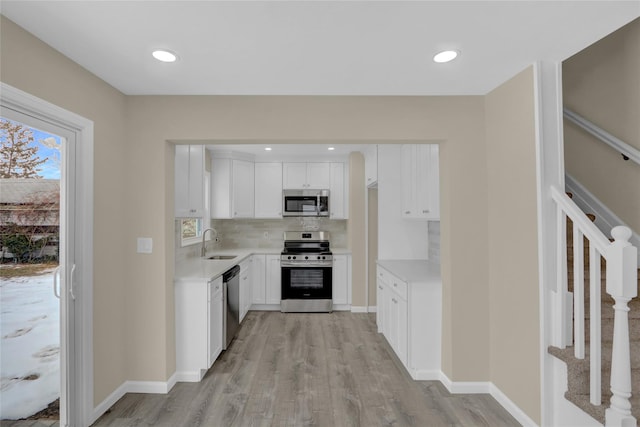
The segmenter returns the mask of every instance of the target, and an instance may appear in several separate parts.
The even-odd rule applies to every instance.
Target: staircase
[[[584,309],[585,317],[584,330],[585,342],[584,359],[576,358],[574,345],[568,346],[564,349],[552,346],[548,348],[549,353],[567,364],[568,380],[568,390],[565,394],[565,398],[583,410],[599,422],[605,425],[605,410],[610,406],[611,392],[611,370],[614,324],[614,300],[606,291],[606,282],[605,278],[606,262],[604,258],[599,257],[602,274],[598,288],[600,293],[595,297],[600,299],[601,348],[601,392],[602,402],[599,406],[591,403],[590,365],[591,361],[590,354],[591,335],[590,326],[591,321],[590,306],[592,296],[590,290],[590,276],[589,241],[584,237]],[[629,328],[631,363],[631,384],[633,393],[630,399],[632,416],[640,420],[640,299],[634,298],[629,303]],[[568,291],[573,293],[574,273],[574,267],[573,222],[567,217],[566,235],[567,249],[567,279]],[[596,217],[592,214],[586,216],[593,222]],[[640,288],[640,273],[638,284]],[[566,194],[571,197],[571,193]]]

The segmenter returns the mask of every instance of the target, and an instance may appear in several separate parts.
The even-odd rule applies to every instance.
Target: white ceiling
[[[538,59],[564,60],[640,15],[640,0],[612,1],[264,1],[24,1],[2,0],[0,4],[2,14],[126,94],[325,95],[441,95],[484,94]],[[178,53],[180,61],[164,65],[151,58],[151,50],[164,47]],[[431,58],[440,49],[459,49],[462,56],[449,64],[435,64]]]

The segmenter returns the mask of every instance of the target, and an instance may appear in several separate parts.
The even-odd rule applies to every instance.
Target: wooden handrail
[[[629,159],[633,160],[636,164],[640,165],[640,150],[626,143],[593,123],[587,119],[572,111],[565,107],[563,110],[564,117],[600,140],[610,146],[623,155],[625,160]]]
[[[610,243],[608,239],[575,203],[568,197],[564,191],[555,186],[551,186],[551,195],[554,200],[562,209],[567,215],[579,228],[587,239],[594,244],[596,248],[602,255],[606,256]]]

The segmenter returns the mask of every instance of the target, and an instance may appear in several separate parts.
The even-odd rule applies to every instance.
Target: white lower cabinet
[[[266,267],[265,282],[266,280],[265,286],[266,296],[265,300],[266,304],[280,304],[281,300],[281,274],[280,259],[281,255],[266,255],[265,258]]]
[[[332,297],[334,306],[337,305],[346,305],[351,304],[351,288],[350,284],[351,280],[350,267],[350,255],[333,255],[332,282]]]
[[[383,334],[392,348],[411,376],[417,380],[429,380],[436,379],[440,370],[441,350],[441,311],[442,299],[441,282],[438,271],[436,279],[430,278],[422,278],[406,281],[401,279],[390,271],[378,265],[377,270],[377,312],[376,316],[379,332]]]
[[[175,282],[176,358],[177,371],[180,381],[196,382],[201,380],[204,375],[222,351],[223,313],[222,276],[212,280],[187,280]]]
[[[266,272],[265,255],[252,255],[251,259],[252,277],[252,304],[266,304],[265,279]]]
[[[208,283],[209,304],[208,317],[208,367],[211,367],[214,362],[223,350],[223,329],[224,321],[223,317],[224,311],[223,302],[224,304],[222,277]]]
[[[253,288],[252,281],[253,277],[252,272],[252,258],[250,257],[240,263],[239,292],[239,311],[240,321],[241,323],[249,310],[252,303],[252,294]]]

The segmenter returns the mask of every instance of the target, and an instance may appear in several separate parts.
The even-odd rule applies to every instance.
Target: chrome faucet
[[[201,257],[205,257],[206,253],[206,243],[205,238],[207,231],[212,231],[210,232],[214,233],[214,238],[217,238],[218,234],[216,230],[213,228],[208,228],[203,231],[202,236],[201,256]]]

